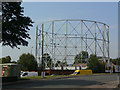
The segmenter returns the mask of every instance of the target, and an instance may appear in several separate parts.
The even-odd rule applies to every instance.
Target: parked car
[[[21,72],[21,77],[29,77],[34,76],[38,76],[38,72]]]

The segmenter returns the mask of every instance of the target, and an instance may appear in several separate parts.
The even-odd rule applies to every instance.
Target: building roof
[[[78,64],[74,64],[73,67],[80,67],[78,66],[86,67],[88,65],[84,63],[81,64],[81,63]]]
[[[11,63],[2,63],[4,64],[0,64],[1,65],[17,65],[19,64]]]

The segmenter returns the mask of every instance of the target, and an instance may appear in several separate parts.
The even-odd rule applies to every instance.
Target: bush
[[[24,71],[36,71],[37,69],[37,61],[36,61],[34,56],[28,53],[29,54],[23,54],[20,56],[18,61],[16,62],[19,64],[21,64],[21,69]]]
[[[90,55],[90,59],[89,57],[88,61],[87,65],[88,63],[88,68],[92,70],[94,73],[104,73],[105,69],[105,66],[104,62],[99,61],[97,56],[95,55]]]

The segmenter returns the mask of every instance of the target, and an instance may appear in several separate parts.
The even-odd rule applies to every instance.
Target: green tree
[[[26,54],[25,53],[20,56],[18,61],[16,62],[19,64],[21,64],[21,69],[24,71],[28,71],[26,70],[31,71],[36,71],[37,69],[37,61],[36,61],[34,56],[31,54],[30,53]]]
[[[10,56],[6,56],[6,60],[9,62],[11,62],[11,57]]]
[[[100,73],[104,73],[105,71],[105,66],[106,62],[102,61],[99,61],[99,71]]]
[[[51,68],[51,65],[53,68],[53,64],[52,59],[48,53],[44,53],[43,56],[43,58],[42,58],[44,62],[45,63],[46,63],[46,66],[44,67],[48,66],[47,67]],[[44,65],[45,65],[45,64],[44,64]]]
[[[120,65],[120,58],[115,58],[117,59],[110,59],[111,62],[116,65]]]
[[[74,64],[77,63],[81,63],[81,59],[82,61],[82,63],[86,63],[86,61],[85,60],[89,57],[88,52],[84,51],[81,51],[80,53],[75,56],[74,61],[75,59]]]
[[[104,72],[105,68],[105,64],[101,61],[99,61],[97,56],[92,54],[91,53],[89,60],[88,58],[88,63],[87,64],[90,70],[91,68],[93,72],[96,73],[100,72]]]
[[[29,26],[30,27],[34,26],[32,24],[33,22],[30,17],[24,16],[23,13],[24,11],[22,6],[21,8],[21,2],[3,2],[2,5],[2,40],[1,40],[3,45],[7,45],[13,48],[16,47],[18,48],[18,44],[19,45],[27,46],[28,45],[28,41],[27,43],[26,39],[30,39],[30,37],[28,33],[29,29],[30,30]]]
[[[55,65],[55,67],[60,67],[61,61],[58,60]]]
[[[7,57],[4,57],[0,59],[0,63],[11,63],[11,57],[9,56],[5,56]]]

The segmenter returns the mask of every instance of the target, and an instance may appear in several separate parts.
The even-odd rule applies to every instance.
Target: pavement
[[[69,81],[73,79],[74,81],[75,78],[79,78],[80,76],[76,76],[68,77],[70,76],[66,76],[64,77],[54,77],[47,79],[43,79],[35,80],[37,79],[25,80],[21,80],[13,82],[10,82],[2,83],[3,87],[4,86],[16,85],[23,84],[28,82],[29,83],[36,83],[37,80],[38,82],[41,81],[45,81],[49,80],[47,81],[55,80],[68,80]],[[103,83],[99,83],[92,85],[93,84],[89,85],[82,87],[83,88],[118,88],[119,80],[111,80],[113,81],[108,81]],[[81,76],[81,79],[83,77],[85,76]],[[87,76],[90,77],[92,76]],[[93,75],[92,77],[94,77]],[[96,76],[96,75],[95,74],[95,76]],[[85,78],[86,80],[86,77]],[[91,77],[91,79],[92,79],[92,78]],[[101,78],[100,77],[100,79],[101,79]],[[64,82],[65,82],[66,81],[64,81]]]
[[[105,82],[104,84],[100,84],[87,86],[84,88],[118,88],[119,81],[117,80],[118,81]]]
[[[5,82],[1,84],[3,85],[7,85],[18,84],[22,83],[33,82],[37,80],[35,79],[22,79],[17,81],[11,82]],[[45,79],[44,78],[42,79],[38,79],[41,80],[51,80],[62,79],[75,77],[80,77],[78,76],[66,76],[62,77],[53,77]]]

